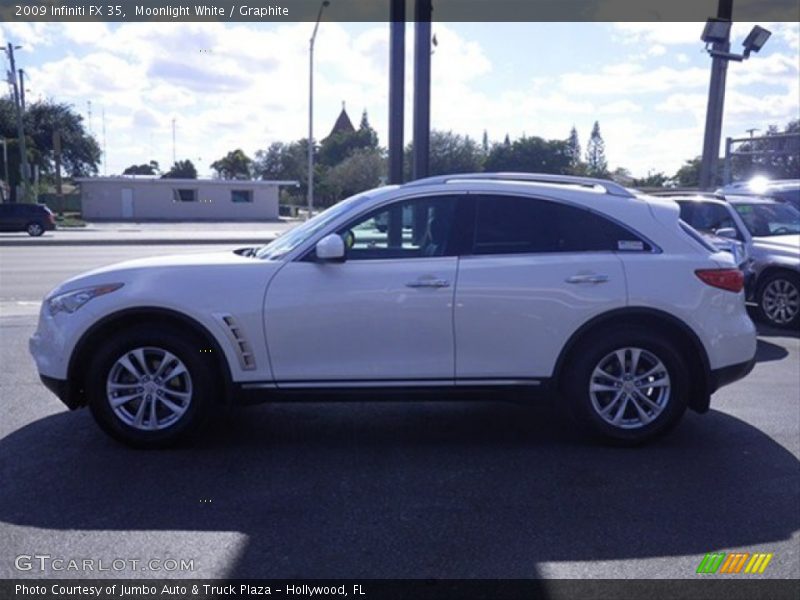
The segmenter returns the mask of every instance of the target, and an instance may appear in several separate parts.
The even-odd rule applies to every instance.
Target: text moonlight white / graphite
[[[232,5],[221,6],[213,5],[178,5],[152,6],[136,5],[135,10],[135,16],[156,17],[166,17],[174,19],[193,16],[198,17],[222,17],[235,18],[239,17],[256,18],[285,17],[289,16],[289,8],[271,5],[264,6]]]

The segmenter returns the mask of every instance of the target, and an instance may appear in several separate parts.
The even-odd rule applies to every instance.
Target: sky
[[[289,142],[308,136],[308,43],[314,23],[167,23],[0,23],[0,41],[18,43],[17,68],[25,68],[28,100],[50,99],[71,104],[106,150],[99,174],[117,175],[129,165],[157,160],[164,169],[173,163],[172,121],[175,121],[175,157],[194,161],[201,176],[211,176],[210,163],[239,147],[251,156],[277,141]],[[437,43],[432,58],[431,127],[481,139],[485,130],[491,142],[526,135],[565,140],[574,124],[584,150],[594,121],[599,121],[610,168],[626,168],[636,177],[652,171],[672,175],[686,160],[701,154],[710,61],[699,38],[703,23],[580,23],[433,23]],[[318,140],[328,135],[343,103],[356,126],[364,109],[383,146],[388,142],[388,23],[346,23],[322,21],[317,35],[315,54],[314,138]],[[723,136],[741,137],[800,117],[800,26],[796,23],[760,23],[774,33],[761,52],[729,67]],[[413,24],[407,25],[406,144],[412,134]],[[731,48],[737,52],[752,23],[734,23]]]

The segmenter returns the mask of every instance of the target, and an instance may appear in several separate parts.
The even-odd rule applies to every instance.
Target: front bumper
[[[70,410],[74,410],[82,406],[81,398],[70,385],[68,381],[58,379],[40,374],[40,378],[43,384],[61,400]]]

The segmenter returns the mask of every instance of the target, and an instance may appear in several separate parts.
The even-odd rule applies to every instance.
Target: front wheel
[[[99,348],[89,365],[86,377],[86,389],[92,414],[102,429],[113,438],[133,447],[144,448],[158,448],[176,444],[199,430],[206,421],[215,399],[218,387],[212,373],[218,372],[208,355],[201,352],[202,345],[176,331],[167,329],[143,327],[133,330],[122,330]]]
[[[608,333],[591,337],[573,352],[567,369],[564,390],[577,420],[595,434],[607,440],[621,443],[638,444],[652,440],[672,428],[680,419],[688,404],[688,385],[687,368],[676,347],[669,341],[646,331],[633,330]]]
[[[797,328],[800,324],[800,278],[795,274],[787,272],[779,272],[767,276],[760,282],[756,296],[758,304],[758,316],[765,322],[776,327],[787,328]]]

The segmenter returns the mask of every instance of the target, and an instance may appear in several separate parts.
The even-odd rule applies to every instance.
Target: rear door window
[[[546,200],[519,196],[488,195],[478,198],[475,237],[473,247],[473,254],[511,254],[526,253],[648,251],[652,249],[648,243],[635,233],[603,216],[583,208]]]

